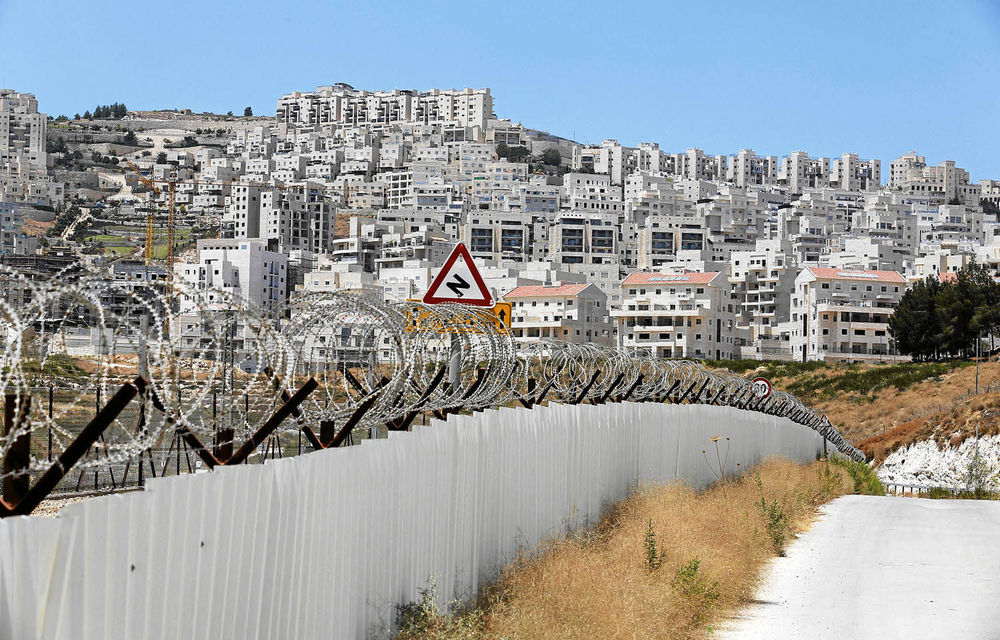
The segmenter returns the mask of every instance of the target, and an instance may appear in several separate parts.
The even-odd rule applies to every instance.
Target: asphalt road
[[[857,496],[845,496],[825,506],[825,515],[787,549],[787,557],[775,560],[756,596],[756,602],[711,637],[733,640],[768,639],[851,640],[871,638],[881,640],[963,639],[1000,640],[1000,502]]]

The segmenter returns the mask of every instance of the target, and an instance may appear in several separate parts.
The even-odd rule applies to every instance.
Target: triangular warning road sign
[[[426,304],[457,303],[479,306],[493,306],[492,298],[466,246],[459,242],[448,257],[443,266],[421,300]]]

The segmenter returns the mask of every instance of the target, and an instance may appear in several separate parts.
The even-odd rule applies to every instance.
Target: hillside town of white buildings
[[[913,150],[891,161],[884,177],[881,161],[846,153],[836,158],[814,157],[801,150],[780,158],[744,149],[733,155],[708,155],[698,148],[671,153],[648,141],[631,148],[611,139],[587,146],[496,117],[490,89],[364,91],[340,83],[279,98],[274,119],[258,119],[233,131],[225,146],[198,145],[151,154],[121,154],[151,178],[176,180],[178,205],[218,220],[220,238],[200,240],[174,267],[174,278],[215,285],[260,306],[278,303],[295,290],[349,290],[396,302],[421,296],[457,241],[467,244],[495,298],[513,304],[513,333],[518,340],[552,339],[613,344],[672,357],[872,361],[898,359],[886,324],[910,281],[957,270],[974,260],[996,271],[1000,265],[1000,181],[969,182],[969,173],[950,160],[934,165]],[[0,90],[0,252],[22,257],[46,252],[21,231],[20,209],[28,203],[61,207],[70,196],[53,177],[45,148],[46,118],[31,95]],[[108,202],[164,202],[168,194],[147,192],[136,175],[104,168],[105,182],[122,187]],[[112,262],[115,273],[129,273],[128,261]]]

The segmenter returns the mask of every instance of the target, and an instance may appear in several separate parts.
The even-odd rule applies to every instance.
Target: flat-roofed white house
[[[794,359],[803,361],[812,360],[855,362],[905,361],[910,357],[896,355],[888,328],[888,323],[906,289],[907,281],[901,273],[893,271],[865,270],[847,270],[819,267],[806,267],[796,278],[791,304],[792,329],[790,339]]]
[[[679,274],[653,273],[632,273],[622,283],[622,306],[611,313],[616,320],[619,346],[636,350],[645,350],[657,356],[710,359],[738,358],[740,351],[735,324],[735,316],[730,296],[730,284],[726,274],[719,272],[691,272]]]

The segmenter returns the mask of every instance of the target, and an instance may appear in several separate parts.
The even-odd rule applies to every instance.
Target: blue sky
[[[275,100],[284,93],[342,81],[359,88],[491,87],[498,115],[586,143],[614,137],[626,144],[653,140],[670,152],[698,145],[709,153],[734,153],[742,147],[780,156],[797,149],[832,157],[846,151],[883,159],[885,181],[890,160],[914,147],[933,164],[950,158],[969,170],[973,179],[1000,178],[1000,108],[1000,4],[981,2],[811,2],[733,3],[447,2],[259,2],[130,2],[39,0],[0,0],[0,86],[35,93],[49,115],[81,113],[99,103],[124,102],[131,108],[182,108],[239,113],[249,104],[257,114],[273,114]]]

